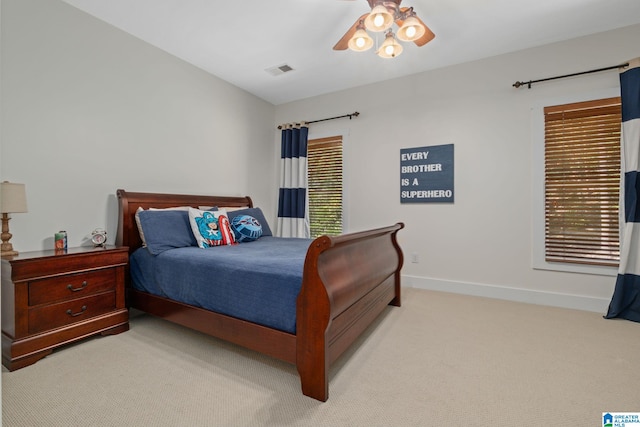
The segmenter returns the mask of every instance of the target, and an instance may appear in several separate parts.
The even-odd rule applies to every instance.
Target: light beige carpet
[[[3,426],[371,426],[601,426],[602,411],[640,412],[640,324],[622,320],[606,320],[594,313],[405,288],[402,308],[389,307],[375,326],[332,367],[328,401],[324,404],[301,395],[297,371],[293,366],[145,315],[138,315],[131,318],[131,330],[120,335],[90,339],[59,350],[35,364],[14,372],[2,371]]]

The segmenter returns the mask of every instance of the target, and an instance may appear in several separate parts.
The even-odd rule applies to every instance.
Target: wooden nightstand
[[[124,284],[126,267],[128,263],[128,247],[110,247],[101,248],[85,247],[70,248],[65,252],[52,250],[25,252],[1,260],[2,364],[11,371],[32,364],[51,353],[54,348],[97,334],[109,335],[127,331],[129,327],[128,311],[125,306]]]

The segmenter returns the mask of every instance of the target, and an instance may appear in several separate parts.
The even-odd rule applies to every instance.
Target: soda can
[[[65,231],[60,231],[56,233],[55,233],[54,237],[55,247],[56,250],[67,250],[67,232]]]

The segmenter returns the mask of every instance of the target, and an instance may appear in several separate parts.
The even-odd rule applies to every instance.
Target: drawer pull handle
[[[70,309],[66,310],[66,313],[71,316],[74,317],[81,315],[87,308],[87,306],[85,305],[81,307],[81,311],[77,313],[72,313],[72,310]]]
[[[74,288],[72,284],[68,284],[66,288],[73,292],[77,292],[83,290],[87,285],[87,281],[83,281],[81,286],[77,288]]]

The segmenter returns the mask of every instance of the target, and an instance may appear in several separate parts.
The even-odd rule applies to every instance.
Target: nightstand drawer
[[[34,306],[42,304],[46,304],[58,301],[73,299],[115,289],[116,277],[116,270],[112,268],[108,268],[89,272],[68,275],[29,282],[29,306]]]
[[[91,296],[39,307],[35,308],[29,310],[29,334],[34,334],[40,332],[49,330],[69,324],[85,320],[95,316],[113,311],[116,307],[116,293],[113,291]]]

